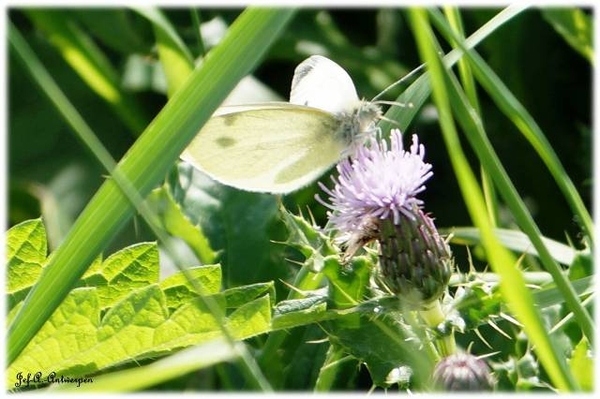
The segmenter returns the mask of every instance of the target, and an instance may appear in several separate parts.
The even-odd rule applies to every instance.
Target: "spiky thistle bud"
[[[424,213],[420,208],[414,205],[410,211],[404,212],[400,215],[400,220],[396,223],[388,219],[382,221],[379,240],[380,246],[380,265],[378,283],[400,297],[407,303],[415,306],[422,307],[439,298],[446,288],[452,272],[453,262],[452,256],[449,246],[440,236],[431,218]]]
[[[436,366],[434,370],[433,378],[436,389],[446,391],[486,391],[493,390],[495,381],[486,362],[471,354],[465,353],[458,353],[449,356],[441,360]]]

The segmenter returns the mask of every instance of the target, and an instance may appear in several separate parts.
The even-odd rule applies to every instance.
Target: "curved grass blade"
[[[104,393],[113,392],[123,393],[136,391],[154,386],[169,380],[191,372],[203,369],[222,362],[233,360],[239,356],[238,351],[222,338],[218,338],[191,348],[183,350],[173,355],[146,365],[102,375],[93,378],[93,383],[84,383],[79,386],[71,384],[54,385],[44,391],[48,393],[63,392],[100,392]]]
[[[498,239],[505,247],[517,252],[526,253],[536,256],[540,256],[539,255],[530,239],[525,234],[520,231],[496,228],[494,233]],[[571,266],[577,255],[576,250],[562,243],[542,236],[541,238],[553,258],[558,262],[565,265]],[[478,229],[473,227],[460,227],[451,229],[452,239],[453,242],[458,242],[462,244],[472,245],[481,242],[481,236]]]
[[[443,136],[468,210],[476,226],[480,229],[483,243],[492,269],[501,276],[500,289],[504,298],[523,326],[551,380],[560,391],[571,391],[576,389],[576,383],[563,358],[557,352],[543,324],[540,316],[534,305],[531,293],[527,288],[522,274],[516,267],[517,261],[500,243],[495,236],[487,214],[482,193],[461,147],[453,118],[464,119],[466,115],[453,115],[451,105],[460,102],[461,107],[468,108],[468,100],[458,95],[458,85],[443,66],[434,37],[433,32],[428,22],[427,13],[424,9],[410,9],[410,18],[420,54],[428,66],[432,83],[432,94],[439,113]]]
[[[481,122],[474,114],[458,90],[455,90],[455,97],[452,103],[455,112],[471,144],[485,168],[489,171],[521,229],[525,232],[533,244],[546,270],[552,275],[570,310],[574,313],[583,332],[591,343],[593,342],[594,334],[594,326],[589,314],[581,304],[567,278],[563,273],[559,265],[555,262],[541,239],[542,235],[503,167],[485,133]],[[483,83],[486,76],[496,76],[488,69],[489,75],[485,74],[484,63],[473,51],[469,51],[465,54],[472,62],[476,75]],[[559,162],[557,161],[550,164],[554,168],[560,168],[555,178],[562,187],[569,187],[569,191],[574,190],[575,194],[567,198],[574,200],[580,199]],[[536,136],[548,149],[543,153],[550,156],[555,154],[540,131],[541,136]],[[501,94],[514,98],[508,90],[502,90]],[[445,29],[443,21],[439,21],[440,27],[444,28],[445,33],[452,34],[449,30]],[[496,79],[494,87],[502,87],[500,80]],[[581,212],[587,213],[582,202],[580,202]],[[435,11],[430,11],[436,21],[442,17],[435,17]],[[514,111],[525,110],[515,101],[520,106]],[[498,96],[500,104],[506,103]],[[592,229],[591,219],[589,224]]]

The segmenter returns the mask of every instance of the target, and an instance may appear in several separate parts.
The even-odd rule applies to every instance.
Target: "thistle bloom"
[[[339,178],[332,177],[335,187],[331,190],[319,182],[320,187],[329,195],[330,205],[316,197],[320,202],[331,210],[328,214],[332,228],[340,232],[339,241],[347,242],[356,237],[362,237],[369,233],[369,226],[373,227],[377,220],[392,218],[394,225],[399,223],[401,213],[411,218],[411,208],[422,205],[422,201],[415,197],[425,189],[424,182],[433,175],[430,164],[424,162],[425,149],[423,145],[419,145],[417,136],[413,135],[410,151],[404,151],[400,130],[394,128],[391,132],[391,145],[389,149],[386,140],[378,141],[375,137],[371,137],[364,146],[359,147],[353,157],[344,159],[337,167]]]
[[[380,244],[379,263],[376,280],[381,287],[405,299],[408,304],[423,307],[439,297],[443,292],[449,280],[452,266],[452,257],[448,245],[439,235],[431,219],[421,209],[423,202],[416,196],[425,190],[424,182],[432,176],[431,165],[424,162],[425,148],[418,143],[417,135],[413,135],[410,151],[404,150],[400,130],[394,129],[391,133],[391,144],[388,149],[387,142],[372,137],[351,157],[342,161],[337,167],[340,176],[331,178],[335,185],[331,190],[320,183],[321,188],[329,195],[330,204],[318,200],[330,209],[328,213],[331,229],[337,231],[339,241],[345,244],[346,250],[343,261],[347,261],[360,247],[373,240],[377,240]]]

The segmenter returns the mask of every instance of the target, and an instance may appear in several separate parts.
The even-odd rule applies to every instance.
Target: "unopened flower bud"
[[[379,240],[380,246],[380,260],[379,283],[393,293],[397,295],[410,304],[421,307],[439,298],[446,288],[452,272],[453,264],[452,254],[448,245],[439,234],[431,218],[415,205],[411,210],[400,213],[400,220],[396,223],[389,219],[382,221]]]
[[[457,353],[449,356],[441,360],[436,366],[434,370],[433,379],[437,389],[447,391],[473,391],[492,390],[495,384],[494,378],[492,376],[489,368],[485,361],[473,355],[465,353]]]

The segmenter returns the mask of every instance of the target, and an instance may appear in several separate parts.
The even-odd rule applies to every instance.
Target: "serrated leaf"
[[[39,277],[46,260],[47,252],[47,246],[46,231],[41,219],[36,219],[23,222],[15,226],[8,230],[6,239],[7,245],[7,262],[8,268],[6,293],[12,295],[19,293],[18,297],[22,299],[28,290],[35,282]],[[15,298],[14,303],[18,302],[18,298]]]
[[[293,214],[280,205],[280,214],[287,229],[289,235],[285,243],[301,252],[305,258],[304,265],[309,268],[312,272],[317,273],[321,272],[324,266],[324,258],[329,255],[335,255],[337,252],[326,235],[324,235],[318,227],[309,223],[302,215],[298,216]]]
[[[428,381],[433,366],[428,358],[419,350],[418,343],[413,340],[407,340],[409,336],[405,327],[390,315],[374,317],[376,315],[360,314],[360,318],[356,318],[357,314],[350,314],[341,317],[332,322],[324,324],[332,344],[342,347],[347,353],[366,364],[374,384],[381,387],[387,387],[386,379],[391,370],[403,365],[407,365],[413,369],[414,387],[423,388]]]
[[[156,243],[141,243],[126,248],[110,256],[103,262],[98,258],[80,284],[94,285],[72,290],[64,301],[7,370],[7,388],[14,389],[18,373],[41,372],[44,377],[51,372],[70,376],[87,375],[108,368],[151,357],[157,357],[185,347],[224,336],[220,323],[225,323],[235,339],[246,339],[271,330],[271,294],[275,292],[273,282],[244,286],[221,293],[221,270],[219,265],[200,266],[187,270],[192,278],[202,283],[208,296],[200,300],[184,274],[180,272],[158,284],[159,264]],[[36,248],[45,248],[45,238],[40,220],[27,223],[11,232],[9,253],[14,263],[24,260],[45,260],[45,253],[38,250],[34,253],[25,244],[30,236],[35,237]],[[214,315],[224,315],[228,302],[233,311],[228,318]],[[22,301],[9,314],[9,321],[21,306]],[[169,316],[169,307],[174,311]]]
[[[93,348],[96,343],[96,332],[99,324],[98,303],[98,297],[94,288],[80,288],[72,291],[61,305],[23,351],[17,360],[10,365],[6,372],[8,389],[14,388],[17,381],[17,373],[23,374],[40,372],[45,376],[50,372],[71,369],[80,373],[84,373],[95,369],[94,361],[87,360],[82,362],[69,360],[78,357],[81,353]]]
[[[70,376],[87,374],[118,365],[151,357],[156,357],[181,348],[205,342],[223,336],[217,320],[201,302],[193,301],[181,306],[169,318],[165,296],[157,283],[133,292],[107,312],[103,320],[99,322],[99,301],[94,288],[79,288],[71,292],[65,301],[25,349],[17,360],[11,364],[7,372],[7,387],[14,387],[18,372],[40,371],[43,375],[53,372]],[[270,299],[268,294],[237,308],[224,322],[235,340],[242,340],[270,331],[271,317]],[[213,298],[223,312],[225,307],[225,298],[219,294]]]
[[[108,308],[129,294],[133,290],[144,287],[158,282],[159,276],[158,251],[156,243],[139,243],[121,250],[108,257],[101,265],[95,264],[95,267],[84,274],[81,284],[97,287],[101,308]]]
[[[372,265],[367,257],[355,257],[348,265],[341,265],[338,256],[331,256],[325,259],[325,266],[323,270],[329,281],[329,294],[330,298],[334,303],[336,308],[346,308],[357,305],[361,301],[364,296],[369,283],[370,272]]]
[[[167,306],[170,308],[177,308],[197,296],[196,292],[192,284],[184,273],[178,272],[167,278],[160,283],[160,287],[165,293],[167,300]],[[187,273],[193,280],[200,284],[204,291],[204,295],[212,295],[218,293],[221,288],[221,269],[220,265],[206,265],[204,266],[199,266],[187,269]]]
[[[155,333],[155,341],[154,345],[151,349],[151,355],[154,356],[163,352],[207,341],[215,338],[221,334],[219,323],[213,314],[207,310],[206,306],[200,300],[194,300],[178,308],[166,322],[157,327]],[[225,302],[221,296],[212,297],[217,305],[220,312],[224,312]]]
[[[223,294],[227,301],[227,308],[235,308],[249,302],[266,293],[268,293],[273,300],[275,299],[275,287],[273,282],[266,283],[259,283],[236,287],[223,291]]]

